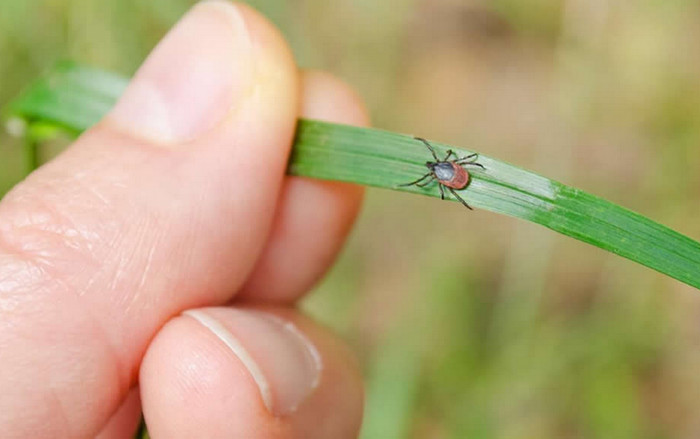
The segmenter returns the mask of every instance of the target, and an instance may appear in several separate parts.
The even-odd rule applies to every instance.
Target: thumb
[[[268,22],[246,6],[210,1],[195,6],[153,51],[111,114],[58,158],[29,177],[0,203],[0,384],[0,429],[5,437],[89,437],[98,432],[134,384],[141,357],[154,333],[168,318],[190,307],[226,302],[249,273],[268,233],[297,117],[298,97],[297,72],[287,46]]]

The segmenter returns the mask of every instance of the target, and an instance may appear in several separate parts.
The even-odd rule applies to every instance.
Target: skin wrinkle
[[[24,292],[20,297],[34,298],[34,295],[29,294],[30,291],[43,292],[50,290],[57,285],[65,289],[69,289],[67,283],[51,273],[50,266],[44,263],[41,263],[41,259],[34,257],[25,251],[16,248],[5,240],[0,232],[0,250],[13,262],[5,263],[4,266],[12,267],[13,263],[21,266],[14,270],[10,270],[9,276],[18,277],[23,281],[17,281],[16,285],[20,286],[19,290]],[[18,296],[16,290],[0,290],[3,295]],[[29,277],[25,276],[28,272],[33,274]]]
[[[133,297],[138,296],[138,291],[127,287],[120,288],[123,278],[122,274],[129,262],[133,261],[133,255],[139,253],[146,243],[141,240],[137,241],[133,246],[129,246],[131,251],[128,253],[118,246],[123,241],[122,237],[125,233],[118,233],[110,242],[109,247],[113,249],[111,259],[117,262],[116,267],[112,264],[103,263],[90,277],[79,295],[83,296],[92,289],[95,283],[105,281],[104,277],[108,275],[110,279],[107,283],[108,286],[107,291],[117,292],[121,289],[126,290],[133,290],[128,296],[131,296],[130,301],[134,301]],[[143,230],[138,223],[135,228],[137,230]],[[123,294],[114,294],[113,297],[123,297]],[[100,294],[106,294],[105,291]]]
[[[97,263],[101,258],[93,252],[95,248],[114,248],[121,240],[122,233],[118,228],[118,224],[123,222],[113,219],[103,233],[84,232],[74,226],[74,222],[66,216],[60,214],[58,209],[53,209],[49,202],[45,201],[44,197],[34,197],[30,194],[18,194],[18,198],[21,202],[25,200],[41,206],[42,214],[38,215],[40,219],[31,218],[22,220],[0,229],[0,234],[5,230],[10,230],[14,228],[13,235],[31,236],[33,232],[46,232],[47,240],[57,240],[61,245],[47,246],[51,248],[69,248],[79,255],[78,259],[85,261],[94,261],[93,263],[87,262],[82,266],[95,266],[94,273],[80,289],[74,289],[80,297],[85,295],[98,279],[105,274],[105,263]],[[88,205],[91,211],[102,210],[111,212],[100,216],[114,218],[114,211],[104,195],[94,186],[82,183],[83,178],[72,180],[79,181],[80,188],[74,189],[83,193],[87,188],[86,192],[94,196],[86,201],[81,201],[80,205]],[[147,239],[140,239],[132,248],[128,256],[122,252],[109,285],[111,291],[117,291],[123,278],[124,269],[129,263],[132,255],[138,253]],[[41,261],[41,265],[44,270],[52,273],[54,278],[60,278],[63,273],[51,269],[57,265],[48,258],[39,258],[36,253],[25,251],[27,259]],[[43,245],[44,239],[31,237],[24,242],[39,242]],[[138,288],[143,286],[148,273],[144,273]],[[154,244],[149,246],[153,255],[157,246]],[[137,227],[136,231],[144,233],[146,228]],[[101,240],[105,241],[103,245],[95,245],[94,243]],[[68,226],[58,227],[54,224],[63,224]],[[86,178],[90,178],[87,173],[82,173]],[[52,198],[59,198],[61,194],[57,197],[54,193]],[[21,233],[27,229],[30,233]],[[134,290],[133,296],[138,296]],[[92,202],[98,200],[97,204]]]
[[[13,286],[18,287],[32,282],[26,282],[26,278],[21,282],[17,279],[20,271],[30,271],[28,270],[13,269],[13,264],[17,264],[21,262],[23,266],[27,265],[32,272],[39,274],[42,272],[41,267],[34,264],[30,264],[26,261],[22,260],[21,257],[26,254],[19,249],[14,247],[4,236],[3,232],[0,228],[0,257],[3,257],[0,260],[0,294],[11,292],[9,288]],[[2,286],[9,284],[6,288]]]
[[[128,256],[124,255],[121,262],[120,266],[125,266],[137,259],[133,256],[143,253],[144,248],[148,248],[147,255],[145,261],[138,261],[138,266],[141,271],[137,284],[127,296],[125,300],[120,302],[124,304],[124,313],[127,314],[133,309],[135,304],[146,294],[146,287],[153,268],[154,258],[158,250],[162,245],[165,227],[155,227],[157,222],[149,220],[149,218],[144,218],[144,221],[136,227],[136,241],[131,247],[131,252]],[[115,282],[118,280],[115,274]]]
[[[90,330],[84,331],[73,330],[76,332],[91,334],[91,338],[100,340],[100,345],[107,350],[107,354],[112,360],[108,363],[115,365],[114,375],[118,378],[114,381],[120,383],[120,387],[128,387],[134,379],[128,375],[134,375],[134,371],[128,371],[125,367],[116,347],[107,336],[108,332],[104,326],[100,323],[103,319],[98,318],[94,313],[93,307],[88,306],[76,295],[71,295],[80,307],[80,315],[89,317],[83,321]],[[37,277],[30,288],[25,288],[20,297],[26,297],[30,298],[25,302],[36,302],[40,300],[36,293],[40,293],[39,296],[43,296],[47,293],[55,293],[61,291],[66,294],[70,295],[71,288],[64,282],[54,278],[48,273],[43,271]],[[30,267],[36,266],[30,261],[21,261]],[[26,333],[30,340],[34,334],[34,331],[32,330]],[[37,307],[31,307],[31,303],[29,303],[31,309],[42,309],[40,305]],[[21,269],[20,272],[26,272],[26,269]],[[55,288],[58,284],[62,288]],[[17,296],[11,292],[10,295]],[[20,328],[19,324],[14,326]],[[16,316],[16,312],[12,314]]]
[[[87,326],[87,330],[73,328],[72,333],[90,333],[92,338],[101,348],[104,353],[101,357],[107,358],[106,363],[111,366],[108,374],[114,376],[110,382],[118,383],[118,387],[122,389],[128,389],[125,383],[134,381],[136,376],[136,370],[130,371],[126,374],[122,373],[125,369],[118,355],[106,336],[104,328],[99,324],[99,320],[92,315],[89,308],[82,307],[82,311],[79,315],[83,317],[80,322]],[[59,422],[61,432],[66,432],[55,437],[79,437],[71,428],[73,424],[68,413],[75,412],[75,406],[61,399],[60,385],[54,383],[55,377],[47,370],[46,372],[52,381],[37,395],[53,422]],[[46,341],[41,334],[42,329],[51,329],[47,326],[29,328],[16,324],[11,327],[15,329],[10,333],[7,324],[12,319],[3,319],[3,334],[10,335],[16,341],[22,337],[22,331],[29,343],[34,345],[34,341]],[[22,307],[38,311],[42,309],[41,305],[34,307],[32,303],[37,301],[37,295],[30,292],[47,291],[56,292],[55,283],[51,289],[46,286],[47,273],[42,273],[40,282],[34,287],[22,292],[19,296],[30,298],[26,301],[28,306]],[[72,361],[72,355],[63,355],[55,359],[61,362]],[[30,261],[20,261],[25,265],[34,266]],[[17,291],[10,291],[10,296],[17,296]],[[18,312],[12,312],[11,316],[18,318]],[[21,273],[27,269],[19,269]]]
[[[124,276],[129,273],[129,268],[133,261],[134,254],[138,254],[140,250],[137,245],[129,246],[130,252],[128,252],[123,249],[116,249],[114,259],[117,264],[110,264],[106,270],[101,270],[101,274],[106,274],[109,278],[107,292],[112,292],[115,294],[110,294],[111,297],[123,297],[123,295],[118,293],[122,290],[126,290],[129,288],[120,288],[122,284],[128,284],[128,276]],[[138,296],[138,291],[135,289],[131,291],[130,296]]]
[[[159,249],[163,234],[162,229],[150,226],[151,222],[146,220],[137,224],[133,227],[136,232],[131,236],[134,242],[127,247],[116,249],[114,257],[117,265],[105,271],[110,278],[108,290],[116,293],[109,295],[113,300],[115,306],[122,310],[124,314],[128,314],[137,308],[134,306],[148,296],[147,285],[152,273],[153,261]],[[147,259],[136,257],[144,253],[147,248]],[[134,267],[141,273],[134,272]],[[104,281],[104,279],[98,279],[95,281]],[[101,275],[105,275],[104,270]],[[134,281],[129,281],[133,277]],[[124,276],[128,273],[129,277]]]
[[[91,331],[85,331],[101,341],[100,345],[105,348],[115,367],[116,382],[123,388],[128,388],[135,375],[136,369],[127,370],[116,346],[107,335],[108,331],[94,313],[97,312],[83,300],[85,290],[73,286],[65,280],[65,275],[46,255],[28,250],[26,242],[39,242],[39,248],[45,245],[44,235],[60,244],[52,243],[52,248],[59,248],[63,246],[77,251],[83,260],[91,260],[93,256],[92,251],[84,252],[79,251],[90,247],[79,244],[71,244],[76,238],[86,235],[79,233],[65,233],[66,230],[76,230],[70,227],[44,227],[48,224],[61,224],[69,219],[65,216],[60,216],[57,211],[47,209],[48,204],[40,199],[40,203],[34,205],[41,205],[43,213],[28,218],[40,217],[41,221],[24,221],[14,232],[11,239],[6,238],[15,225],[11,220],[10,225],[0,226],[0,250],[22,265],[14,275],[19,276],[26,273],[33,273],[31,281],[24,283],[22,297],[26,297],[35,302],[49,293],[54,294],[60,292],[74,298],[80,306],[81,314],[89,317],[87,321]],[[17,296],[16,291],[8,291],[9,296]],[[35,237],[34,232],[38,232],[39,238]],[[2,218],[8,218],[6,213]],[[53,216],[53,220],[47,219]]]
[[[121,233],[112,233],[106,232],[100,236],[96,233],[82,233],[75,227],[67,216],[60,215],[58,210],[50,208],[47,202],[39,198],[39,203],[45,213],[40,214],[41,221],[29,221],[19,228],[21,234],[32,237],[25,241],[45,242],[40,237],[36,238],[30,233],[34,231],[47,232],[48,240],[56,240],[60,242],[59,247],[69,248],[79,255],[78,259],[86,261],[95,261],[99,258],[94,252],[94,248],[113,247],[120,239]],[[54,283],[63,277],[64,272],[48,259],[24,250],[19,252],[23,259],[36,262],[37,267],[51,277]],[[72,286],[63,283],[64,289],[74,291],[77,296],[85,296],[90,289],[105,273],[105,264],[89,263],[81,264],[87,266],[95,265],[96,269],[85,284]],[[110,285],[111,291],[118,291],[122,278],[123,267],[130,261],[123,255],[116,272],[112,274]],[[100,245],[94,246],[94,241],[107,236],[114,236],[113,239],[105,240],[106,246]],[[101,200],[105,198],[94,188],[89,192]],[[70,224],[65,227],[45,226],[48,224]],[[130,294],[132,303],[138,295],[135,290]],[[137,253],[137,248],[143,245],[143,241],[139,241],[139,246],[132,248],[132,253]],[[111,204],[99,202],[100,206],[107,207]],[[2,228],[0,234],[4,230],[11,230],[11,228]],[[22,241],[16,239],[13,233],[13,241]],[[111,226],[110,229],[117,230]],[[138,231],[144,228],[137,228]],[[115,297],[122,297],[120,294]],[[83,185],[85,189],[88,185]]]
[[[49,385],[49,407],[52,407],[49,411],[51,418],[59,420],[60,424],[59,432],[63,433],[57,436],[59,437],[70,438],[76,437],[71,430],[71,422],[68,415],[69,409],[67,409],[60,397],[60,395],[53,385]],[[55,426],[52,421],[52,431]]]
[[[42,216],[47,215],[48,221],[36,222],[48,224],[50,226],[44,226],[44,230],[51,231],[50,224],[54,223],[63,225],[63,233],[69,236],[71,232],[76,232],[85,239],[87,244],[97,237],[95,233],[75,227],[75,223],[68,215],[62,215],[60,211],[56,206],[70,206],[76,199],[90,211],[104,210],[109,212],[103,218],[113,218],[116,213],[108,199],[98,190],[98,186],[87,183],[92,179],[104,180],[110,175],[101,173],[101,169],[96,167],[92,172],[81,171],[67,175],[62,174],[49,178],[33,180],[33,190],[28,190],[25,186],[20,190],[11,192],[7,199],[17,205],[39,205]],[[74,192],[80,193],[80,198],[73,196]],[[84,195],[93,195],[94,198],[88,198]],[[109,181],[110,186],[117,182]],[[36,225],[33,221],[29,225]],[[58,228],[57,233],[62,231]]]
[[[92,307],[83,308],[84,312],[83,315],[88,317],[85,324],[90,328],[87,330],[81,330],[77,332],[91,334],[91,337],[98,340],[97,343],[103,352],[100,356],[105,365],[109,366],[109,372],[106,367],[101,370],[105,376],[96,378],[105,383],[114,383],[116,391],[117,389],[119,394],[113,396],[114,407],[109,411],[112,413],[118,409],[120,403],[126,396],[133,385],[137,382],[138,372],[138,367],[137,365],[132,368],[127,368],[115,345],[111,341],[105,326],[99,322],[103,321],[93,314]],[[71,407],[70,412],[74,412],[76,407]],[[111,375],[111,379],[104,377]],[[89,378],[95,379],[95,377],[91,376]],[[61,404],[62,408],[66,404]]]
[[[153,261],[156,248],[156,245],[152,245],[149,249],[142,273],[138,284],[135,291],[141,291],[144,287],[147,281],[147,279],[151,271],[153,265]],[[130,305],[133,305],[135,299],[131,298]],[[131,307],[127,306],[127,310]]]
[[[81,260],[86,261],[91,260],[96,261],[100,258],[93,253],[94,247],[92,243],[103,238],[107,233],[98,233],[75,226],[82,221],[75,220],[55,206],[66,206],[65,200],[71,200],[71,194],[56,194],[48,193],[51,197],[48,201],[45,196],[35,196],[29,190],[30,194],[20,194],[19,201],[9,197],[9,212],[3,212],[3,219],[10,218],[10,222],[4,226],[0,222],[0,236],[3,232],[11,238],[5,240],[21,242],[22,239],[11,239],[16,235],[30,243],[41,243],[46,242],[35,238],[28,238],[34,234],[21,233],[25,231],[38,232],[40,236],[45,235],[48,242],[54,241],[59,242],[59,246],[51,245],[45,245],[50,248],[68,248],[76,251],[82,256]],[[27,216],[22,206],[33,205],[32,214]],[[91,200],[81,201],[81,205],[88,205],[90,210],[94,209]],[[110,208],[110,214],[104,217],[114,217],[115,212]],[[88,193],[95,193],[94,188],[89,188]],[[20,206],[18,212],[12,212],[16,206]],[[89,185],[83,185],[86,189]]]
[[[49,286],[61,285],[65,291],[74,291],[77,297],[81,297],[81,288],[75,288],[66,281],[65,273],[59,268],[57,263],[51,260],[53,255],[41,250],[43,248],[55,249],[60,248],[67,248],[73,250],[69,253],[73,257],[75,253],[80,254],[83,261],[90,261],[75,266],[90,266],[97,265],[92,254],[88,257],[82,256],[86,253],[81,250],[87,247],[76,242],[75,237],[82,235],[78,233],[66,233],[66,230],[76,230],[71,228],[61,228],[45,227],[46,224],[61,223],[55,219],[21,225],[15,228],[14,233],[11,227],[7,228],[0,227],[0,243],[4,243],[4,248],[11,254],[28,264],[36,268],[41,275],[36,276],[34,286],[42,284]],[[33,243],[39,250],[32,250],[29,243]],[[12,238],[7,237],[12,233]],[[63,254],[59,250],[57,254]]]
[[[17,331],[19,326],[15,322],[21,317],[23,318],[31,314],[29,311],[36,313],[37,309],[26,305],[35,300],[34,296],[30,294],[23,294],[20,288],[37,283],[37,279],[42,276],[40,269],[29,263],[10,256],[2,252],[3,245],[0,241],[0,254],[2,257],[0,264],[0,314],[5,316],[0,321],[0,334],[6,334],[11,330]],[[0,348],[5,348],[7,346],[2,344],[2,337],[0,337]],[[0,349],[0,353],[4,350]]]
[[[90,317],[91,327],[95,329],[89,333],[94,334],[99,333],[103,342],[102,345],[107,351],[112,360],[108,363],[113,365],[113,373],[116,377],[115,383],[118,383],[118,388],[128,390],[132,385],[136,383],[137,377],[138,366],[134,366],[131,370],[125,364],[116,345],[112,342],[104,325],[100,324],[101,320],[91,312],[87,312]]]

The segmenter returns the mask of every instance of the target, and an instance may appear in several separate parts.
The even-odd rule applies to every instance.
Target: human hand
[[[143,409],[152,438],[356,438],[362,411],[362,384],[353,358],[341,342],[295,311],[293,305],[331,265],[359,209],[363,189],[351,185],[283,176],[296,122],[299,115],[363,126],[368,120],[361,103],[347,86],[326,74],[307,72],[299,75],[287,45],[267,21],[246,6],[207,1],[196,6],[154,50],[113,112],[61,155],[17,186],[0,204],[0,429],[3,438],[126,438],[133,434]],[[235,306],[243,298],[251,307]]]

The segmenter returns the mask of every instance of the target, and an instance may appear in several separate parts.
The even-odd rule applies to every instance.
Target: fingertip
[[[316,70],[308,70],[303,72],[302,79],[302,114],[308,118],[359,126],[370,126],[370,117],[364,101],[351,85],[336,76],[324,71]]]
[[[231,352],[221,343],[217,342],[207,330],[192,319],[184,317],[176,317],[165,325],[148,348],[140,369],[140,385],[144,415],[150,434],[155,438],[222,437],[218,432],[236,432],[232,437],[246,437],[249,428],[265,417],[261,399],[256,394],[255,384],[242,364],[233,360]],[[238,417],[249,420],[248,425],[243,426],[231,418]]]
[[[363,398],[362,386],[356,364],[348,350],[334,338],[308,320],[289,310],[208,308],[194,311],[191,316],[178,317],[166,325],[153,342],[144,360],[141,371],[141,383],[144,411],[149,430],[154,437],[179,438],[183,437],[309,438],[355,438],[360,427]],[[273,400],[272,408],[266,404],[259,377],[269,384]],[[275,402],[287,404],[287,410],[279,414],[274,406]],[[319,359],[307,357],[310,345],[317,354]],[[299,392],[289,388],[297,385],[304,387],[309,391]],[[319,371],[315,379],[308,371]],[[300,398],[295,403],[291,398]]]
[[[250,277],[236,297],[240,300],[274,303],[290,303],[296,300],[313,286],[320,279],[336,258],[351,228],[360,209],[364,193],[363,187],[337,182],[326,182],[300,177],[287,179],[283,189],[283,194],[270,238]]]

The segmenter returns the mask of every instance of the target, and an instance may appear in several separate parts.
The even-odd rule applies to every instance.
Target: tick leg
[[[477,166],[484,170],[486,169],[482,164],[474,162],[468,162],[466,163],[459,163],[462,165],[466,165]]]
[[[468,205],[464,199],[459,196],[453,188],[448,188],[450,191],[463,205],[471,210],[473,210],[473,208]]]
[[[459,160],[457,155],[451,150],[451,149],[447,151],[447,155],[445,157],[443,161],[449,161],[449,158],[454,155],[455,159]]]
[[[436,162],[438,162],[440,161],[437,156],[435,151],[431,144],[426,140],[424,138],[418,137],[414,137],[415,139],[420,141],[424,143],[428,148],[430,151]]]
[[[486,168],[481,164],[474,161],[478,159],[478,155],[476,152],[465,157],[462,157],[454,162],[460,165],[468,165],[477,166],[485,170]]]
[[[433,182],[435,178],[433,177],[431,177],[431,178],[424,182],[419,184],[416,184],[416,186],[421,187],[421,188],[426,186]]]
[[[422,181],[423,180],[429,177],[432,177],[432,173],[429,172],[420,178],[416,180],[409,183],[403,184],[398,185],[401,187],[416,185]]]
[[[444,200],[445,198],[445,196],[443,186],[442,184],[437,185],[439,186],[440,193],[441,195],[441,199]]]
[[[455,161],[460,162],[474,160],[477,158],[478,158],[478,153],[473,153],[469,155],[458,159]]]

